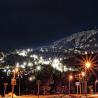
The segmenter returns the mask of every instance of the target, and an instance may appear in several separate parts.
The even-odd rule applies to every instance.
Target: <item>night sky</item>
[[[63,37],[65,37],[73,33],[80,31],[92,29],[96,26],[98,29],[98,0],[0,0],[0,48],[4,49],[13,48],[29,48],[37,47],[42,45],[46,45],[50,43]]]

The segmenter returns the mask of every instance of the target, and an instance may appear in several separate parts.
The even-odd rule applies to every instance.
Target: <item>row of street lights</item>
[[[71,82],[73,79],[73,75],[69,75],[69,93],[70,95],[71,86]],[[76,84],[77,88],[77,95],[78,93],[78,87],[80,84],[80,94],[81,92],[81,87],[80,80],[78,80],[80,81],[76,83],[77,85]],[[86,76],[85,75],[85,72],[81,72],[82,77]],[[79,73],[79,77],[80,79],[80,74]]]
[[[86,70],[81,72],[81,74],[79,74],[80,93],[81,93],[81,83],[80,83],[80,75],[82,76],[83,79],[85,77],[86,79],[85,79],[85,83],[84,83],[84,90],[85,90],[85,94],[87,94],[87,72],[88,72],[88,70],[90,69],[91,66],[91,63],[88,61],[85,63],[85,67],[84,67],[85,68],[84,70]],[[72,75],[69,75],[69,94],[70,94],[71,82],[72,81],[73,77]],[[14,79],[15,79],[15,74],[20,70],[18,68],[15,69],[15,71],[14,71]],[[98,80],[95,81],[95,93],[96,93],[96,84],[98,83]],[[39,98],[39,82],[38,82],[38,98]],[[19,96],[20,96],[20,83],[19,83]],[[37,70],[39,71],[40,70],[40,66],[38,66]],[[19,81],[20,81],[20,80]],[[39,81],[39,80],[38,80]]]
[[[81,72],[81,74],[79,74],[79,78],[80,80],[80,75],[81,75],[83,79],[85,77],[86,78],[85,81],[84,85],[85,89],[84,87],[85,93],[86,95],[87,93],[87,73],[88,71],[91,67],[91,63],[88,61],[87,61],[84,66],[84,71]],[[14,88],[14,87],[16,84],[16,73],[17,73],[21,74],[19,73],[19,69],[20,68],[16,67],[13,72],[12,84],[11,82],[12,86],[12,98],[13,98]],[[69,93],[70,95],[71,82],[73,78],[73,76],[71,75],[69,75]],[[95,83],[95,94],[96,92],[96,85],[98,82],[98,80],[96,80]],[[38,81],[38,98],[39,98],[39,79]],[[19,80],[19,97],[20,95],[20,78]],[[39,72],[41,68],[40,67],[39,65],[37,68],[37,69]],[[81,87],[80,90],[81,92]],[[5,96],[5,91],[4,94]],[[80,82],[80,81],[79,80],[79,82]],[[81,86],[81,83],[80,84]],[[6,88],[5,89],[6,91]]]
[[[82,77],[83,79],[85,76],[84,87],[83,89],[82,87],[83,91],[85,91],[86,96],[87,94],[87,73],[90,69],[92,67],[90,62],[88,61],[87,61],[84,66],[84,71],[80,72],[82,73],[78,75],[80,76],[77,78],[79,78],[80,91],[81,94],[81,88],[80,77],[81,74]],[[71,82],[73,78],[73,76],[71,75],[69,75],[69,93],[70,95]],[[98,82],[98,80],[96,80],[95,83],[95,94],[96,92],[96,85]],[[83,85],[82,84],[82,86],[83,86]],[[77,89],[78,91],[78,88]]]

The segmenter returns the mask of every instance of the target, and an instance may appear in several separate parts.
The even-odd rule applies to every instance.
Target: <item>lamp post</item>
[[[85,77],[85,72],[81,72],[82,77]]]
[[[5,98],[6,88],[8,84],[9,83],[4,83],[4,96]]]
[[[18,72],[19,82],[19,97],[20,95],[20,71]]]
[[[38,93],[38,98],[39,98],[40,88],[40,80],[37,81],[38,88],[37,88],[38,90],[37,95]]]
[[[37,86],[37,92],[38,98],[39,98],[40,90],[40,82],[39,77],[39,73],[41,69],[41,66],[37,66],[36,70],[38,71],[38,75]]]
[[[12,98],[13,98],[14,91],[14,87],[16,84],[16,73],[18,72],[18,68],[15,68],[13,72],[13,77],[11,81],[12,89]]]
[[[79,82],[80,86],[79,84],[80,91],[80,95],[81,93],[81,77],[79,73]]]
[[[84,92],[84,88],[83,83],[85,75],[85,72],[83,71],[81,72],[82,80],[83,80],[82,83],[82,94]]]
[[[95,95],[96,93],[96,85],[98,82],[97,78],[95,81]]]
[[[16,67],[18,74],[18,93],[20,97],[20,78],[21,80],[20,75],[20,67],[18,62],[16,65]],[[26,64],[24,61],[23,68]]]
[[[88,60],[85,64],[86,76],[86,85],[85,83],[86,90],[86,94],[87,92],[87,71],[90,69],[91,65],[91,64]]]
[[[73,76],[71,74],[69,77],[69,94],[70,94],[71,82],[71,81],[73,78]]]
[[[85,64],[85,69],[88,70],[91,66],[91,64],[88,60]]]
[[[86,98],[87,98],[87,73],[91,66],[91,62],[87,61],[86,63],[85,61],[85,72],[86,78],[84,82],[84,83],[85,91],[84,89],[86,96]]]

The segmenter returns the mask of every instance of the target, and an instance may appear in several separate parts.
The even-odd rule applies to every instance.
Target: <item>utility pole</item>
[[[5,98],[6,88],[8,84],[9,83],[4,83],[4,96]]]

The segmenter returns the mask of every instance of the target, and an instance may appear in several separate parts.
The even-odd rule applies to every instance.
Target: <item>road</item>
[[[70,94],[70,96],[68,95],[58,94],[60,95],[48,95],[42,96],[44,95],[39,96],[39,98],[98,98],[98,94],[88,94],[87,97],[84,95],[74,94]],[[32,95],[23,95],[21,96],[17,96],[13,98],[38,98],[38,96]],[[12,98],[10,97],[5,97],[8,98]]]

